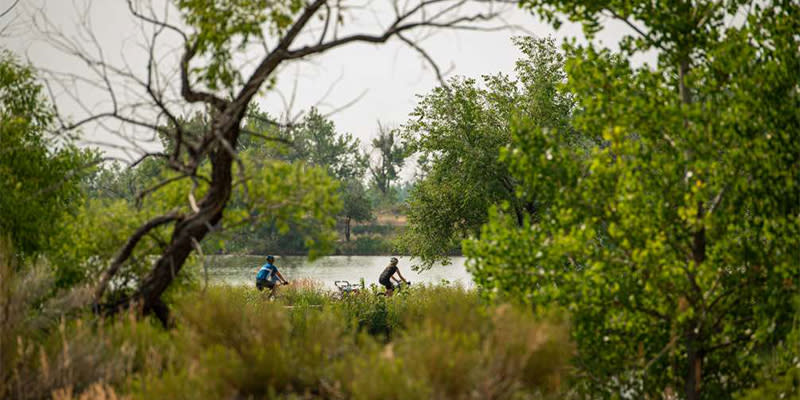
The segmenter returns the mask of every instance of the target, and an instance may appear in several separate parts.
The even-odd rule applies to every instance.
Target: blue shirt
[[[268,262],[262,266],[257,275],[256,280],[261,281],[269,280],[274,283],[277,282],[278,277],[277,276],[278,268],[272,264]]]

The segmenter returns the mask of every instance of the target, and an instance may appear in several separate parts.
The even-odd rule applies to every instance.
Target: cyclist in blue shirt
[[[274,257],[270,255],[266,257],[267,263],[262,266],[256,277],[256,286],[259,291],[263,290],[264,288],[268,288],[272,292],[279,279],[284,284],[288,284],[288,281],[286,281],[273,263],[274,261]]]

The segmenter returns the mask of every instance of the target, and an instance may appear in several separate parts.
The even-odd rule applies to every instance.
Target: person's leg
[[[386,280],[382,279],[378,281],[381,285],[385,287],[386,291],[385,293],[387,296],[390,295],[392,289],[392,285],[390,280]]]

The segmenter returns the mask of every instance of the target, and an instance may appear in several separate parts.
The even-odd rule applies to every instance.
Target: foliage
[[[566,390],[561,385],[571,347],[565,338],[565,323],[558,318],[538,319],[528,310],[513,307],[484,305],[476,294],[459,288],[421,287],[389,299],[369,293],[337,300],[308,282],[297,287],[280,288],[275,300],[251,288],[211,287],[206,291],[180,296],[176,310],[176,327],[167,332],[147,320],[139,320],[131,314],[105,321],[82,319],[59,320],[51,317],[50,329],[41,330],[15,325],[24,338],[0,343],[12,345],[1,367],[0,393],[23,400],[50,397],[62,399],[125,398],[348,398],[367,399],[379,397],[398,398],[556,398]],[[2,333],[9,325],[0,326]]]
[[[285,234],[292,226],[295,232],[299,232],[312,258],[330,252],[334,238],[335,216],[342,205],[337,195],[338,184],[328,176],[322,168],[310,168],[302,163],[289,164],[279,161],[261,161],[244,153],[242,157],[246,165],[253,165],[247,169],[252,175],[245,185],[235,188],[244,205],[243,209],[230,211],[226,224],[232,227],[250,223],[254,218],[266,222],[280,233]]]
[[[317,109],[312,108],[300,124],[289,129],[287,138],[291,144],[289,152],[285,157],[289,160],[298,161],[325,168],[333,179],[338,180],[340,184],[338,193],[342,201],[343,206],[339,214],[340,219],[344,221],[346,241],[350,239],[350,221],[365,221],[372,218],[372,208],[362,182],[367,166],[368,159],[359,151],[360,141],[349,134],[340,134],[336,132],[334,124],[319,113]]]
[[[478,239],[464,243],[476,281],[488,296],[510,297],[534,304],[560,303],[571,311],[578,354],[573,364],[588,377],[577,382],[585,398],[669,396],[679,391],[684,399],[724,399],[754,384],[760,361],[756,355],[787,339],[793,316],[791,301],[800,278],[800,200],[799,145],[793,137],[800,123],[798,36],[800,6],[787,1],[770,8],[739,2],[591,2],[559,1],[526,2],[541,14],[556,9],[591,26],[600,19],[601,10],[645,24],[645,37],[627,37],[623,55],[656,46],[660,49],[658,67],[632,67],[625,58],[591,46],[568,45],[567,88],[580,103],[574,125],[588,135],[605,138],[586,155],[565,145],[553,131],[522,117],[512,127],[512,144],[504,156],[527,191],[543,195],[553,204],[539,219],[529,218],[520,226],[507,207],[496,207]],[[723,26],[724,17],[740,10],[748,15],[740,26]]]
[[[147,159],[133,168],[123,168],[115,164],[104,166],[86,179],[85,185],[91,196],[75,213],[62,221],[51,241],[48,257],[56,267],[56,281],[59,288],[95,280],[110,265],[130,235],[147,220],[165,212],[188,213],[192,207],[184,195],[193,191],[194,182],[188,179],[173,180],[176,174],[166,169],[160,160]],[[334,238],[335,219],[330,215],[341,206],[336,194],[336,185],[321,168],[308,168],[305,164],[262,159],[255,147],[241,152],[240,158],[248,173],[243,175],[236,168],[235,173],[246,180],[236,183],[225,223],[203,244],[207,250],[225,246],[223,240],[239,233],[253,235],[253,226],[264,226],[260,240],[293,231],[298,244],[313,257],[331,252]],[[132,290],[151,266],[153,255],[161,251],[169,241],[168,229],[160,226],[145,236],[115,278],[114,285],[120,293]],[[194,190],[199,197],[207,188],[205,180],[198,180]],[[190,273],[179,277],[179,281],[188,284],[197,278]],[[202,175],[208,173],[208,165],[203,165],[198,172]],[[97,226],[114,227],[106,230],[97,230]]]
[[[68,138],[60,142],[46,131],[51,127],[54,111],[44,98],[42,86],[37,82],[35,74],[31,68],[20,63],[9,52],[0,52],[0,194],[0,235],[8,235],[13,242],[14,248],[22,255],[32,255],[42,251],[51,236],[55,234],[60,218],[73,211],[81,196],[79,185],[83,169],[97,156],[90,151],[81,151],[71,144]]]
[[[57,287],[65,288],[93,281],[110,265],[114,257],[129,236],[140,224],[144,222],[152,211],[137,211],[127,200],[89,199],[79,207],[75,213],[63,219],[57,226],[57,232],[51,239],[47,253],[48,259],[54,266],[55,282]],[[166,240],[166,230],[155,230],[152,235],[145,239],[145,243],[118,275],[115,285],[124,289],[137,282],[138,278],[144,273],[149,265],[148,257],[158,245]],[[108,227],[111,229],[96,229],[99,227]]]
[[[285,135],[290,144],[290,152],[285,158],[290,161],[302,161],[308,164],[325,168],[332,177],[341,181],[362,178],[365,172],[367,160],[360,152],[360,140],[349,134],[337,133],[333,122],[321,115],[316,108],[312,108],[298,125],[292,127]]]
[[[100,379],[102,371],[91,371],[82,364],[77,363],[70,365],[70,351],[62,346],[56,351],[52,351],[61,343],[53,343],[46,338],[52,330],[60,331],[55,335],[66,340],[63,322],[59,330],[59,318],[72,316],[76,310],[85,305],[88,298],[86,290],[79,289],[53,296],[52,291],[53,277],[46,265],[17,257],[12,243],[7,239],[0,239],[0,386],[0,397],[20,399],[43,398],[49,395],[52,389],[78,381],[83,373],[94,374],[92,379]],[[79,372],[66,373],[64,366],[76,368]]]
[[[431,398],[508,398],[515,395],[525,398],[535,398],[558,391],[558,377],[570,347],[561,340],[562,325],[533,319],[531,313],[507,307],[492,307],[476,312],[477,296],[457,289],[424,289],[408,295],[387,299],[368,294],[336,301],[326,299],[316,304],[291,303],[292,309],[280,307],[286,299],[298,299],[296,293],[269,303],[251,290],[216,288],[205,295],[188,299],[181,308],[180,330],[184,360],[159,378],[146,380],[134,393],[136,397],[170,397],[177,393],[194,398],[238,396],[247,397],[280,397],[305,394],[314,398]],[[391,342],[386,342],[385,329],[370,330],[393,325]],[[187,369],[182,363],[195,364],[198,368]]]
[[[256,0],[230,0],[218,1],[211,4],[203,0],[177,0],[176,4],[183,13],[185,23],[194,29],[192,39],[195,53],[209,56],[209,64],[202,68],[192,70],[199,81],[204,83],[212,90],[229,87],[241,81],[241,74],[231,65],[237,50],[241,50],[251,40],[263,39],[265,29],[268,34],[279,34],[285,31],[292,22],[294,15],[302,9],[304,3],[299,0],[278,1]]]
[[[241,143],[243,156],[252,161],[261,169],[263,160],[276,159],[297,165],[313,166],[324,170],[338,185],[336,192],[342,205],[336,215],[345,225],[346,237],[350,221],[365,221],[372,218],[372,208],[361,182],[366,168],[366,159],[359,151],[360,141],[351,135],[338,133],[334,124],[312,108],[299,124],[282,128],[265,113],[257,109],[250,109],[243,133],[246,139]],[[271,219],[251,219],[248,224],[237,227],[219,238],[225,240],[224,244],[206,246],[213,250],[257,252],[262,253],[305,254],[313,247],[312,242],[307,240],[309,233],[314,232],[308,225],[309,219],[304,217],[279,226]],[[233,212],[248,208],[239,197],[233,197],[230,208]],[[271,193],[278,187],[269,185],[259,188]],[[318,249],[330,249],[329,244],[321,243]],[[334,240],[328,231],[324,240]],[[298,186],[304,183],[289,181]],[[322,235],[313,241],[322,240]],[[316,253],[321,253],[316,249],[311,249]]]
[[[350,241],[350,236],[351,230],[350,225],[351,221],[367,221],[373,218],[372,207],[363,184],[360,180],[351,179],[342,183],[340,191],[341,198],[343,203],[343,207],[340,213],[343,217],[345,221],[345,236],[347,241]]]
[[[763,369],[756,374],[758,385],[754,388],[746,390],[736,396],[737,400],[782,399],[788,399],[800,397],[800,312],[796,312],[794,319],[792,331],[788,334],[784,342],[780,343],[764,355],[765,361]],[[800,298],[795,298],[795,304],[796,310],[800,311]]]
[[[509,203],[520,224],[525,215],[535,217],[546,204],[531,191],[529,196],[518,197],[516,193],[522,189],[505,162],[500,160],[500,150],[511,142],[509,123],[515,115],[521,114],[564,136],[565,143],[578,142],[578,136],[569,126],[574,101],[570,95],[558,91],[557,87],[564,81],[563,56],[559,54],[552,39],[517,38],[515,42],[525,56],[516,63],[516,77],[512,79],[502,74],[482,77],[482,85],[472,78],[453,78],[447,87],[438,87],[420,101],[403,131],[410,151],[420,154],[420,165],[423,175],[411,192],[408,202],[409,227],[402,239],[403,248],[409,253],[420,257],[424,266],[429,267],[436,261],[446,260],[446,256],[464,238],[478,233],[480,228],[487,220],[489,206]]]
[[[107,163],[91,171],[82,179],[83,189],[89,199],[100,199],[123,200],[132,203],[136,203],[141,192],[147,189],[147,186],[158,179],[164,170],[163,161],[151,158],[143,159],[135,168],[129,168],[123,164],[118,162]]]
[[[373,139],[372,144],[373,149],[378,153],[375,165],[370,166],[371,185],[377,189],[384,198],[391,194],[392,185],[399,177],[398,175],[405,162],[406,154],[406,145],[399,141],[395,130],[386,129],[380,127],[377,137]]]

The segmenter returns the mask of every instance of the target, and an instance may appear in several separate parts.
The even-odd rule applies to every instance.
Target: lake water
[[[328,256],[309,262],[306,257],[298,256],[276,257],[275,265],[287,280],[310,279],[321,282],[325,288],[335,289],[334,281],[341,280],[358,283],[363,277],[367,286],[373,283],[377,284],[378,278],[383,269],[389,264],[390,256]],[[232,285],[253,285],[256,273],[265,262],[265,256],[242,256],[227,255],[223,256],[208,256],[207,262],[210,283],[222,283]],[[437,265],[428,270],[417,273],[411,270],[412,263],[409,257],[398,257],[399,261],[400,273],[413,284],[420,283],[439,283],[446,280],[453,284],[459,284],[465,287],[472,287],[473,283],[470,275],[464,267],[465,257],[452,257],[449,265]]]

